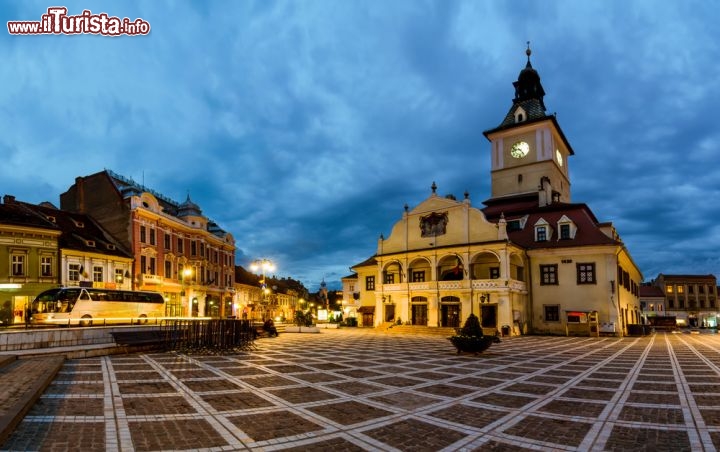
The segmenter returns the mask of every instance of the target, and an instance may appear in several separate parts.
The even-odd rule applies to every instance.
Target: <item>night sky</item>
[[[334,289],[351,266],[375,254],[379,234],[387,236],[407,204],[412,208],[428,196],[434,180],[440,195],[453,194],[460,200],[467,189],[476,208],[489,198],[490,145],[481,132],[498,126],[512,104],[514,82],[526,62],[526,42],[530,40],[532,64],[542,78],[548,115],[554,112],[575,153],[569,160],[573,202],[586,202],[601,221],[612,221],[647,281],[660,274],[720,274],[720,181],[718,121],[720,60],[717,1],[418,1],[328,1],[86,2],[0,2],[1,21],[39,20],[49,6],[66,6],[73,16],[85,10],[149,22],[152,31],[146,36],[54,35],[18,36],[4,31],[0,40],[0,192],[30,203],[58,202],[76,177],[110,169],[181,203],[189,194],[207,216],[236,237],[237,263],[245,266],[254,258],[269,258],[277,264],[277,275],[298,279],[314,292],[323,278]]]

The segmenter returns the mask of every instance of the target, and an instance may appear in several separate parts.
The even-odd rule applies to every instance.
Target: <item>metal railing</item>
[[[227,319],[168,319],[162,321],[160,330],[164,349],[186,353],[207,353],[214,354],[244,351],[252,348],[256,334],[255,326],[249,320]]]

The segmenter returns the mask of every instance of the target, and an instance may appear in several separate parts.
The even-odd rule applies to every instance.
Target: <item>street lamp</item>
[[[271,291],[267,288],[266,277],[266,273],[275,271],[276,268],[273,262],[268,259],[264,258],[262,259],[258,259],[252,262],[250,265],[251,270],[256,273],[261,272],[262,278],[260,281],[262,292],[262,303],[265,310],[265,303],[266,295]]]

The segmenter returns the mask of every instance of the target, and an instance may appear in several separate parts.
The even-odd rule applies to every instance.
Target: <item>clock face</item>
[[[556,159],[559,165],[562,166],[563,164],[563,158],[561,153],[557,148],[556,150]]]
[[[510,151],[512,157],[517,158],[522,158],[526,156],[529,152],[530,149],[529,144],[523,141],[520,141],[513,144]]]

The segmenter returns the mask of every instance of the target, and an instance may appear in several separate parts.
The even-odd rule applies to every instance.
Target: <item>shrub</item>
[[[465,322],[465,323],[461,330],[460,335],[464,336],[481,337],[483,336],[483,331],[479,321],[478,317],[471,313]]]

